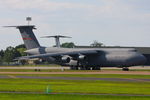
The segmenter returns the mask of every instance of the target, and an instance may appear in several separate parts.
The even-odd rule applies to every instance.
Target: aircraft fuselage
[[[91,66],[95,66],[112,67],[125,67],[140,65],[144,64],[146,62],[146,58],[140,53],[138,52],[133,48],[134,49],[130,48],[87,48],[89,49],[81,48],[63,48],[47,47],[49,48],[41,47],[43,48],[38,48],[27,50],[26,52],[33,55],[49,53],[59,53],[74,52],[88,50],[96,50],[99,52],[96,54],[92,54],[86,55],[87,60],[80,61],[79,60],[80,64],[77,62],[79,61],[72,57],[71,61],[68,63],[64,63],[61,65],[76,65],[81,66],[79,65]],[[62,55],[62,57],[64,56],[66,55]],[[56,61],[57,63],[57,58]]]

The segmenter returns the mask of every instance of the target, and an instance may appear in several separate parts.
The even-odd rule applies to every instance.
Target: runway
[[[110,81],[121,81],[136,82],[141,82],[139,81],[146,82],[150,82],[150,79],[138,79],[124,78],[98,78],[84,77],[61,77],[47,76],[26,76],[20,75],[22,76],[16,75],[18,76],[8,75],[2,75],[1,74],[0,79],[8,79],[6,78],[10,79],[8,78],[19,79],[17,78],[21,79],[19,78],[26,79],[49,79],[64,80],[92,80],[90,81],[95,80]]]
[[[63,69],[61,68],[66,69],[71,69],[68,67],[25,67],[19,66],[21,67],[0,67],[0,69]]]
[[[40,74],[38,75],[45,74],[84,74],[82,75],[86,74],[84,75],[89,74],[115,74],[130,75],[150,75],[150,72],[148,71],[117,71],[107,70],[104,70],[100,71],[83,71],[69,72],[60,72],[62,71],[58,72],[0,72],[0,74],[3,74],[1,75],[6,74],[21,74],[19,75],[24,74],[32,74],[30,75],[35,74]]]
[[[0,69],[60,69],[61,71],[62,68],[65,69],[71,69],[69,67],[36,67],[24,66],[12,67],[6,66],[8,67],[4,66],[0,66]],[[150,70],[150,66],[138,66],[134,67],[130,67],[130,69],[137,69]],[[112,67],[103,67],[100,69],[120,69],[122,68]]]

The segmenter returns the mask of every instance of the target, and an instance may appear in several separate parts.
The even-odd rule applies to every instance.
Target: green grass
[[[31,92],[42,92],[42,93],[46,91],[47,86],[49,85],[52,92],[61,93],[100,93],[117,94],[150,94],[150,82],[125,82],[113,81],[115,82],[107,81],[93,81],[69,80],[57,80],[39,79],[0,79],[0,91],[14,91]]]
[[[0,97],[1,100],[150,100],[150,97],[138,96],[111,96],[105,95],[107,96],[97,95],[75,95],[59,94],[1,94]]]
[[[114,96],[108,94],[129,94],[138,95],[150,95],[150,82],[133,82],[113,81],[98,81],[91,80],[93,81],[87,80],[61,80],[41,79],[22,79],[18,78],[16,79],[0,79],[0,91],[11,92],[30,92],[45,93],[43,94],[13,94],[1,93],[0,96],[0,100],[47,100],[45,99],[52,100],[85,100],[83,99],[90,100],[150,100],[150,96]],[[149,78],[150,76],[148,75],[46,75],[49,76],[54,76],[73,77],[90,77],[109,78]],[[109,95],[89,95],[61,94],[45,94],[48,86],[49,86],[50,91],[53,93],[81,93],[100,94],[107,94]],[[38,76],[43,76],[41,75],[35,75]]]

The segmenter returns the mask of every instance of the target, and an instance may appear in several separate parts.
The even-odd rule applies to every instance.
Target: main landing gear
[[[70,66],[70,70],[78,70],[79,68],[80,67],[74,66]]]
[[[101,70],[101,68],[99,67],[92,67],[92,70]]]
[[[123,67],[122,70],[125,71],[129,71],[129,68],[127,67]]]
[[[79,66],[81,67],[77,66],[70,66],[70,70],[101,70],[101,68],[99,67],[95,67],[83,66]]]

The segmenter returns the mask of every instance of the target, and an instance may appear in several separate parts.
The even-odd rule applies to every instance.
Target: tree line
[[[14,62],[14,59],[18,57],[25,56],[26,56],[26,53],[24,51],[26,50],[25,45],[22,44],[15,47],[12,47],[10,46],[5,49],[7,50],[0,50],[0,64],[6,63],[9,64],[10,62]]]

